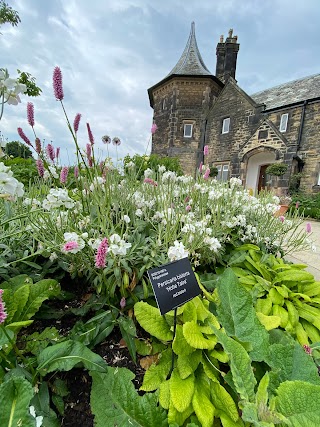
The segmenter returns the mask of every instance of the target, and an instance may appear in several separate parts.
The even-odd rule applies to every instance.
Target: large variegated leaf
[[[93,372],[90,373],[93,379],[91,395],[91,408],[92,412],[95,416],[95,427],[116,427],[120,426],[141,427],[168,427],[166,411],[157,405],[158,395],[154,393],[148,393],[143,396],[139,396],[132,383],[135,374],[124,368],[108,368],[107,373]]]
[[[33,388],[30,382],[22,377],[16,376],[11,376],[10,378],[0,385],[0,427],[15,427],[19,426],[28,427],[35,427],[35,419],[31,416],[29,411],[30,401],[33,396]]]
[[[162,341],[169,341],[173,339],[173,333],[170,328],[164,317],[160,313],[159,309],[141,301],[135,304],[134,308],[134,312],[137,320],[142,327],[144,329],[153,336]]]

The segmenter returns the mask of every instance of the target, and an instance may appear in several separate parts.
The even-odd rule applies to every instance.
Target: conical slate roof
[[[212,75],[205,65],[198,48],[195,35],[195,24],[196,23],[192,22],[191,29],[188,41],[184,50],[179,60],[175,66],[168,75],[167,77],[173,75],[194,75],[192,76],[201,75]]]

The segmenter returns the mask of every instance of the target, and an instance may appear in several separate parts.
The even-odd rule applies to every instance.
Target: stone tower
[[[159,128],[152,138],[152,153],[162,156],[178,157],[185,173],[193,175],[202,158],[207,122],[207,114],[216,98],[224,85],[218,78],[211,74],[205,65],[198,48],[195,35],[195,25],[193,21],[186,46],[178,62],[167,76],[148,90],[150,104],[154,111],[153,119]]]

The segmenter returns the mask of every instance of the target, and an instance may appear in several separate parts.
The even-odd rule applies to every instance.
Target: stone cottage
[[[150,104],[154,111],[154,121],[159,127],[152,140],[152,152],[161,156],[171,156],[178,157],[185,172],[194,175],[201,162],[214,166],[218,169],[217,179],[224,181],[232,177],[240,177],[246,187],[256,192],[275,185],[275,178],[264,173],[268,165],[278,162],[285,163],[289,169],[276,183],[283,194],[288,190],[290,183],[300,183],[300,189],[306,192],[320,192],[320,74],[300,79],[250,95],[239,86],[235,78],[239,43],[231,29],[225,40],[222,35],[216,49],[217,60],[215,76],[210,72],[204,63],[198,48],[195,35],[195,26],[192,22],[189,38],[180,59],[167,76],[148,90]],[[204,158],[203,149],[206,144],[209,148],[209,154]]]

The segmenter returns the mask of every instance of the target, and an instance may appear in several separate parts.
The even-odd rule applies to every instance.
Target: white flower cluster
[[[3,162],[0,162],[0,196],[5,197],[7,196],[12,197],[22,197],[24,193],[24,188],[23,184],[13,177],[13,173],[10,169],[9,167],[5,166]]]
[[[168,256],[171,262],[174,261],[179,260],[183,258],[188,257],[189,253],[185,248],[182,242],[178,242],[177,240],[175,241],[174,242],[174,246],[170,246],[168,250]]]
[[[13,105],[18,105],[21,101],[19,94],[26,92],[27,88],[25,84],[21,84],[17,79],[13,79],[9,77],[9,72],[5,69],[0,69],[0,93],[3,98],[5,103]]]
[[[109,241],[109,252],[113,254],[114,255],[119,255],[124,256],[127,254],[127,250],[132,246],[131,243],[128,243],[123,240],[118,234],[114,234],[110,236]]]
[[[58,208],[63,206],[68,209],[72,209],[75,205],[75,202],[69,197],[68,192],[66,189],[61,189],[57,188],[55,189],[50,189],[49,193],[44,201],[43,200],[42,206],[44,209],[49,211],[52,209]]]

